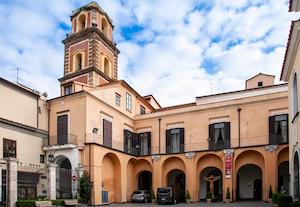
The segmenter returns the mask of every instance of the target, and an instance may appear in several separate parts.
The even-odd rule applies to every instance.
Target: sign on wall
[[[232,154],[226,154],[225,157],[225,178],[231,178],[232,172],[232,162],[233,158]]]

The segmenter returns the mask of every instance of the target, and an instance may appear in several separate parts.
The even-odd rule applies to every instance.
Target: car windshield
[[[166,193],[170,192],[170,189],[168,188],[159,188],[158,191],[160,193]]]
[[[133,194],[142,194],[142,191],[134,191]]]

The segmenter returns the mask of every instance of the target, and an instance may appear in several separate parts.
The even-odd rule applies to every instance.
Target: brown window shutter
[[[61,145],[69,143],[68,142],[68,115],[65,114],[65,115],[58,116],[57,119],[57,144]]]
[[[214,150],[214,124],[210,124],[209,127],[209,150]]]
[[[104,119],[103,120],[103,145],[111,148],[112,146],[112,124],[111,122]]]
[[[275,128],[275,116],[270,116],[269,119],[269,144],[274,144],[276,143]]]
[[[184,128],[180,128],[179,130],[180,144],[180,152],[184,152]]]
[[[171,130],[166,130],[166,151],[167,153],[171,153]]]

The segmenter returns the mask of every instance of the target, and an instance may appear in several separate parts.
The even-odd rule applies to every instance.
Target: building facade
[[[0,105],[1,109],[0,114],[0,158],[1,162],[0,167],[0,175],[1,181],[0,192],[1,203],[6,203],[6,195],[9,196],[13,194],[5,191],[9,189],[7,185],[16,182],[13,188],[17,190],[14,194],[14,199],[34,198],[38,196],[47,196],[47,178],[45,178],[45,154],[41,147],[47,144],[48,132],[48,109],[45,97],[39,93],[19,84],[15,84],[0,78],[0,94],[1,100]],[[9,172],[14,174],[17,177],[11,177],[7,168],[13,166],[15,168],[10,168]]]
[[[289,133],[289,147],[290,151],[289,153],[290,169],[289,169],[291,177],[290,193],[295,199],[299,199],[300,194],[299,167],[299,156],[300,150],[299,143],[300,123],[298,119],[299,111],[299,91],[298,87],[300,67],[300,53],[299,42],[300,38],[299,31],[300,21],[298,20],[296,21],[292,21],[290,32],[287,45],[281,76],[282,81],[288,82],[288,89],[289,111],[289,129],[291,133]],[[291,0],[289,10],[291,12],[300,12],[300,4],[299,0]]]
[[[56,197],[64,198],[77,196],[77,179],[84,171],[89,175],[92,186],[92,205],[105,203],[130,201],[130,194],[137,189],[146,189],[155,191],[160,187],[172,186],[177,202],[185,201],[185,195],[188,190],[192,201],[204,200],[210,187],[204,178],[213,176],[217,178],[214,184],[215,199],[222,201],[225,197],[227,190],[231,193],[233,201],[246,199],[267,200],[270,186],[274,191],[289,192],[289,175],[288,118],[288,88],[286,84],[274,85],[274,76],[259,74],[246,81],[244,90],[199,97],[192,103],[162,108],[152,95],[142,96],[123,80],[118,80],[118,50],[112,38],[113,27],[112,21],[97,3],[92,2],[73,12],[72,17],[72,33],[63,41],[65,48],[64,76],[60,79],[61,85],[61,96],[48,101],[49,107],[49,145],[42,147],[46,152],[47,162],[54,164],[58,169],[55,174],[57,182],[51,181],[49,185],[56,189]]]

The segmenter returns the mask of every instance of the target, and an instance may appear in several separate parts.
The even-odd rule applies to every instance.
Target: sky
[[[162,106],[166,106],[194,102],[196,96],[206,95],[235,90],[245,89],[245,80],[260,72],[275,75],[278,84],[286,47],[291,20],[296,20],[300,18],[300,14],[288,12],[288,0],[282,0],[146,0],[97,0],[98,4],[104,9],[113,20],[114,27],[114,39],[120,52],[119,57],[119,79],[123,79],[142,95],[153,94]],[[60,85],[57,79],[63,76],[63,55],[64,47],[62,41],[71,30],[70,16],[72,11],[90,2],[83,0],[0,0],[0,76],[11,81],[16,81],[16,68],[20,68],[19,75],[19,82],[41,92],[47,92],[49,99],[60,95]]]

